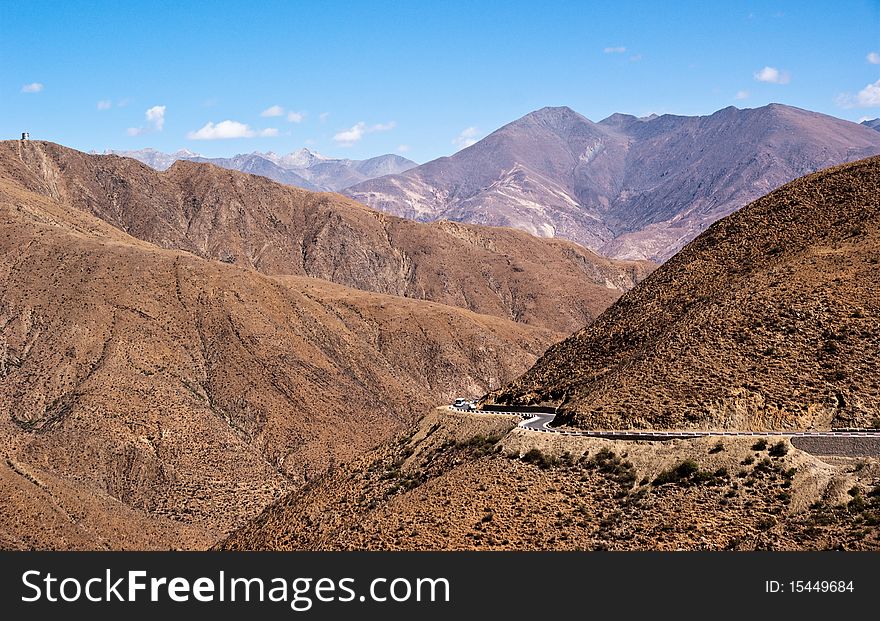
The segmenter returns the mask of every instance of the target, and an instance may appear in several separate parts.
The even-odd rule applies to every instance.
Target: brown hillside
[[[783,429],[870,426],[880,415],[880,160],[873,158],[811,174],[780,188],[714,225],[588,327],[551,349],[520,379],[489,397],[499,403],[558,402],[573,424],[589,428],[696,428]]]
[[[446,222],[422,224],[379,213],[338,194],[310,192],[279,184],[265,178],[186,161],[176,162],[167,172],[158,172],[128,157],[90,155],[47,142],[0,141],[0,175],[26,188],[92,214],[138,238],[165,248],[185,250],[202,257],[254,268],[268,275],[308,275],[367,291],[425,299],[567,333],[580,329],[654,268],[650,262],[607,260],[573,243],[561,240],[543,240],[519,231]]]
[[[87,213],[66,206],[67,191],[31,193],[17,180],[0,179],[0,522],[0,548],[133,548],[204,547],[261,510],[268,502],[335,464],[366,450],[454,394],[486,390],[522,372],[558,333],[435,303],[354,290],[309,277],[273,277],[139,241]],[[55,189],[71,182],[62,168],[46,165],[63,176],[53,179]],[[53,149],[44,145],[33,147],[32,155]]]
[[[426,417],[411,431],[282,498],[217,546],[229,550],[569,550],[880,549],[880,529],[865,527],[880,520],[880,467],[876,459],[844,461],[833,466],[782,441],[785,455],[769,446],[753,449],[756,438],[703,438],[697,440],[639,443],[528,432],[517,427],[513,416],[458,414],[440,410]],[[682,463],[693,463],[696,469],[677,476]]]

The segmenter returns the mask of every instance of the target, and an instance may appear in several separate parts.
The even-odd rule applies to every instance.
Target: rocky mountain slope
[[[614,441],[529,432],[516,428],[513,417],[436,412],[406,433],[269,506],[260,515],[217,545],[224,550],[719,550],[880,549],[880,516],[880,467],[876,459],[846,460],[821,459],[796,449],[785,439],[771,444],[759,438],[734,438],[644,443]]]
[[[861,124],[876,130],[880,132],[880,118],[875,119],[863,121]]]
[[[208,158],[187,150],[182,150],[169,154],[150,149],[131,151],[108,151],[104,154],[113,154],[136,159],[159,171],[167,170],[174,162],[182,160],[209,163],[231,170],[264,176],[278,182],[314,191],[338,191],[361,182],[385,175],[402,173],[416,166],[415,162],[395,154],[386,154],[363,160],[330,158],[304,148],[287,154],[265,153],[258,152],[236,155],[229,158]]]
[[[196,255],[258,270],[266,274],[312,276],[367,291],[430,300],[568,333],[582,327],[653,269],[650,263],[608,260],[565,240],[543,240],[519,231],[446,222],[416,223],[377,212],[336,194],[317,194],[281,185],[264,178],[181,160],[162,174],[128,158],[89,155],[48,142],[0,141],[0,173],[33,192],[58,200],[99,217],[133,236],[165,248],[185,250]]]
[[[785,183],[813,171],[880,153],[880,136],[867,127],[825,115],[777,104],[752,109],[726,108],[708,116],[694,117],[667,115],[638,118],[617,113],[596,124],[568,108],[544,108],[520,118],[452,156],[434,160],[401,174],[379,178],[348,188],[344,193],[370,206],[399,216],[426,221],[440,219],[519,228],[537,235],[569,238],[607,257],[666,260],[711,223]]]
[[[590,428],[826,429],[833,427],[880,425],[880,169],[880,158],[872,158],[811,174],[786,185],[713,225],[588,327],[549,349],[536,365],[514,383],[489,397],[499,403],[558,403],[572,424]]]
[[[140,208],[123,183],[100,185],[111,174],[99,162],[126,162],[134,184],[138,175],[155,180],[155,172],[129,160],[58,155],[60,147],[22,143],[17,154],[6,144],[0,178],[0,498],[0,548],[85,549],[203,548],[260,511],[267,503],[338,463],[358,455],[457,393],[484,391],[523,371],[558,333],[441,304],[360,291],[317,279],[298,276],[271,276],[140,241],[79,208],[98,197],[117,214]],[[10,157],[40,164],[43,175],[9,162]],[[89,176],[78,176],[77,164],[97,161]],[[185,200],[173,192],[153,195],[154,200]],[[145,186],[159,193],[166,182]]]

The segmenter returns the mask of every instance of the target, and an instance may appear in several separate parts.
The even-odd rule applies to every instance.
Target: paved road
[[[660,440],[681,439],[712,436],[754,436],[819,437],[880,437],[880,429],[861,429],[849,428],[826,431],[711,431],[696,430],[676,431],[638,430],[588,430],[576,431],[549,427],[554,419],[554,414],[510,412],[498,412],[492,411],[487,414],[506,414],[520,416],[525,419],[518,426],[531,431],[577,436],[624,440]],[[457,411],[469,411],[451,406],[450,409]]]

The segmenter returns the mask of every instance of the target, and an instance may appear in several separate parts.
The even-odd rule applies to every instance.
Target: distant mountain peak
[[[263,176],[282,183],[314,191],[338,191],[355,184],[381,176],[400,173],[416,166],[415,162],[394,154],[386,154],[363,160],[334,159],[304,147],[286,154],[280,154],[270,151],[239,154],[226,158],[208,158],[187,149],[181,149],[170,154],[147,148],[134,151],[106,151],[105,154],[114,154],[135,159],[157,170],[163,171],[169,169],[176,161],[185,160],[214,164],[219,167]]]
[[[397,215],[422,220],[446,219],[520,228],[534,234],[567,238],[614,258],[665,260],[716,220],[736,210],[763,194],[809,172],[880,153],[880,136],[868,126],[782,104],[761,107],[741,109],[731,106],[706,116],[654,115],[642,118],[616,113],[596,124],[567,107],[543,107],[503,126],[469,148],[397,175],[383,177],[347,188],[346,194],[369,205]]]
[[[588,119],[567,106],[559,106],[557,107],[544,107],[527,114],[513,124],[530,121],[545,124],[551,127],[569,126],[573,123],[584,122],[592,122]]]

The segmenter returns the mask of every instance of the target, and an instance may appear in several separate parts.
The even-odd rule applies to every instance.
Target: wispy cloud
[[[284,108],[279,105],[274,105],[262,111],[260,115],[262,117],[279,117],[284,115]]]
[[[866,59],[870,64],[876,64],[880,65],[880,53],[876,52],[877,51],[872,51],[867,54]]]
[[[44,88],[44,84],[37,82],[31,82],[33,83],[26,84],[22,86],[21,91],[23,93],[37,93],[41,92]]]
[[[319,114],[319,120],[322,124],[323,123],[329,118],[330,114],[329,112],[323,112]]]
[[[471,126],[466,128],[460,132],[461,133],[452,140],[452,144],[461,149],[468,147],[474,144],[479,140],[476,137],[479,133],[476,127]]]
[[[753,74],[755,80],[762,82],[778,84],[788,84],[790,81],[790,75],[786,72],[770,66],[766,66]]]
[[[610,46],[604,48],[603,51],[606,54],[622,54],[626,52],[627,48],[624,46]]]
[[[112,100],[101,100],[96,103],[97,110],[101,111],[110,109],[112,106]]]
[[[750,93],[746,90],[739,90],[735,95],[735,99],[738,100],[743,100],[747,99],[750,95]]]
[[[299,123],[303,121],[306,116],[306,112],[289,111],[287,114],[287,120],[292,123]]]
[[[406,153],[410,151],[410,146],[405,144],[399,144],[396,150],[399,153]]]
[[[154,106],[148,109],[145,113],[146,124],[140,127],[131,127],[127,129],[128,136],[136,136],[148,133],[157,132],[161,132],[164,128],[166,106],[162,105],[160,106]]]
[[[187,138],[193,140],[211,140],[240,138],[263,137],[273,137],[278,136],[279,131],[275,128],[268,128],[260,130],[254,130],[248,125],[237,121],[229,120],[225,120],[218,123],[208,122],[201,128],[195,131],[188,132]]]
[[[395,121],[390,121],[392,122],[376,124],[368,126],[365,122],[359,122],[350,128],[339,132],[333,136],[333,140],[341,146],[351,146],[362,139],[367,134],[392,130],[396,125]]]
[[[845,108],[869,108],[880,107],[880,79],[875,82],[868,84],[864,88],[854,95],[851,93],[842,93],[837,98],[838,105]]]
[[[630,55],[629,61],[632,62],[638,62],[642,60],[643,59],[643,55],[639,53],[631,56]]]

